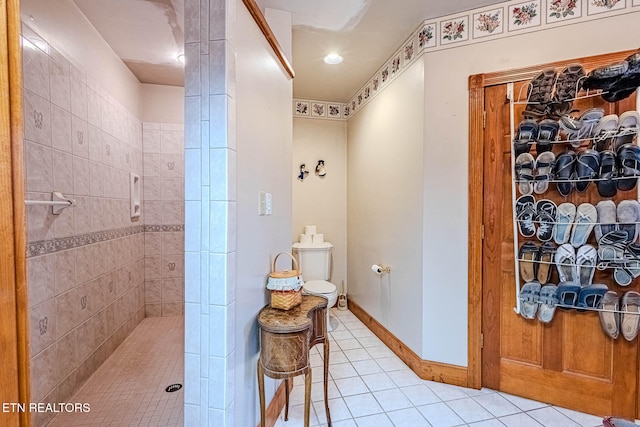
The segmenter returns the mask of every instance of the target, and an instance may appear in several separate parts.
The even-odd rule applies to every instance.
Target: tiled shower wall
[[[182,315],[184,311],[184,168],[183,163],[184,139],[183,125],[144,122],[143,126],[144,180],[145,244],[145,309],[147,317]]]
[[[30,330],[31,402],[66,402],[144,317],[144,218],[130,218],[129,177],[131,172],[142,176],[142,123],[44,40],[23,24],[24,133],[27,199],[50,200],[52,190],[76,200],[77,206],[66,209],[56,216],[48,206],[27,206],[27,257]],[[48,421],[47,414],[35,414],[34,425],[43,425]]]

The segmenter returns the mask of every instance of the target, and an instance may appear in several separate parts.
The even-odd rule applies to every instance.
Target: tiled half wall
[[[184,250],[183,127],[175,125],[143,123],[44,39],[24,24],[22,30],[25,173],[26,199],[50,200],[53,190],[75,200],[78,205],[54,215],[50,206],[27,206],[27,279],[30,338],[31,402],[66,402],[132,331],[145,316],[176,315],[184,312]],[[130,218],[130,172],[142,177],[143,208],[141,217]],[[48,423],[50,414],[34,414],[33,425],[40,426]]]

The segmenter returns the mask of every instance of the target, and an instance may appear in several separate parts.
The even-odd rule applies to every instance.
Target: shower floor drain
[[[182,388],[182,384],[176,383],[178,384],[172,384],[166,387],[165,391],[171,393],[171,392],[175,392],[181,389]]]

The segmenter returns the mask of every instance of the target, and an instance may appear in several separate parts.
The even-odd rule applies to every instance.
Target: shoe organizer
[[[577,63],[560,70],[544,69],[515,95],[513,83],[508,86],[512,143],[511,158],[516,300],[515,312],[525,318],[546,323],[552,322],[556,308],[586,312],[598,311],[604,333],[615,339],[621,334],[629,341],[635,339],[640,328],[640,295],[637,291],[640,280],[640,205],[638,199],[640,168],[640,147],[637,142],[640,129],[640,114],[635,110],[617,111],[622,107],[609,101],[620,101],[623,97],[632,95],[632,91],[621,92],[612,79],[605,85],[603,75],[609,71],[597,69],[587,72]],[[617,90],[615,97],[608,96],[608,86]]]

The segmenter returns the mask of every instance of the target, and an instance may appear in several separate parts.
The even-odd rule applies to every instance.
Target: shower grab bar
[[[41,205],[52,206],[52,213],[56,215],[60,214],[65,208],[70,207],[74,207],[77,205],[75,199],[71,199],[62,195],[62,193],[58,192],[52,192],[51,200],[25,200],[25,205]]]

